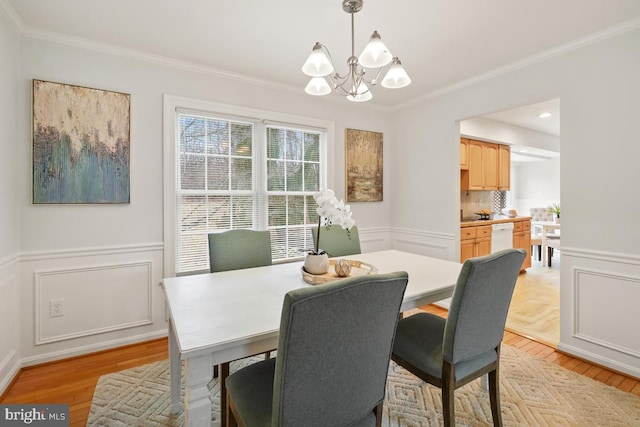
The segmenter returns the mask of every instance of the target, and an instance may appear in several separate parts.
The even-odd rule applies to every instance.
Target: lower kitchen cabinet
[[[514,222],[513,241],[513,247],[516,248],[525,250],[527,254],[522,264],[521,271],[531,267],[531,223],[530,219],[525,221],[518,221]]]
[[[492,228],[489,224],[488,226],[465,227],[461,227],[461,257],[460,262],[464,262],[466,259],[486,255],[491,253],[491,234]]]

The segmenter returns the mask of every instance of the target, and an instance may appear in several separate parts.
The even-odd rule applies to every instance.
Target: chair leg
[[[502,423],[500,401],[499,383],[499,379],[498,366],[496,369],[488,374],[489,378],[489,389],[491,409],[494,427],[501,427]]]
[[[551,262],[553,254],[553,248],[549,247],[548,248],[548,267],[551,267]]]
[[[266,360],[270,359],[271,355],[271,353],[272,352],[268,351],[264,353],[265,357],[265,361]]]
[[[537,248],[537,259],[538,261],[542,261],[542,256],[541,247],[542,249],[541,245],[538,245]]]
[[[376,423],[376,427],[380,427],[382,426],[383,408],[383,401],[376,406],[375,411]]]
[[[454,382],[454,366],[446,361],[443,362],[442,383],[442,393],[443,415],[443,422],[445,427],[455,426],[455,404],[454,391],[455,387]]]

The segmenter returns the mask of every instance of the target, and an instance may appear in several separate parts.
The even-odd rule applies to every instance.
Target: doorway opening
[[[486,204],[497,214],[515,211],[518,216],[528,217],[532,208],[547,208],[552,205],[561,205],[560,194],[560,100],[556,98],[538,103],[460,121],[460,137],[510,146],[510,185],[507,191],[460,191],[461,215],[466,215],[466,211],[475,212]],[[560,252],[555,250],[550,267],[546,267],[547,250],[539,258],[533,255],[530,266],[518,279],[507,321],[508,330],[554,347],[559,343],[560,279]]]

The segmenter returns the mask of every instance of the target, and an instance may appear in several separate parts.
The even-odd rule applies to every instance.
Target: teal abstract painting
[[[130,94],[38,80],[33,80],[33,204],[93,204],[130,203]]]

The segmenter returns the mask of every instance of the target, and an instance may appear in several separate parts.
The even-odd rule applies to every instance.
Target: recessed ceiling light
[[[552,113],[548,112],[544,112],[537,115],[538,118],[547,118],[552,116]]]

